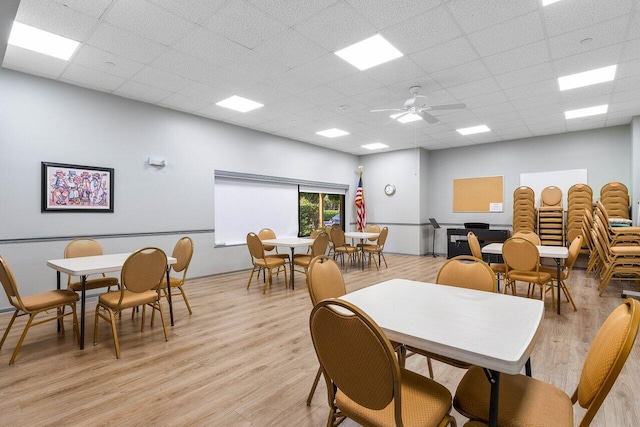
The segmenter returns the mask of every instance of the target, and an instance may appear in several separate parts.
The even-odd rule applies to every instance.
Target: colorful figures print
[[[49,177],[48,181],[49,185],[48,204],[51,207],[59,206],[78,207],[108,207],[109,201],[109,174],[104,172],[69,168],[53,168],[49,170]]]

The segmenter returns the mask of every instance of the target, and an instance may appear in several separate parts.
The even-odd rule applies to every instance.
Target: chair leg
[[[165,341],[168,341],[168,334],[165,321],[164,316],[163,308],[160,300],[158,299],[155,304],[151,306],[154,311],[157,310],[159,311],[164,333],[165,339]]]
[[[307,406],[311,406],[311,402],[318,384],[322,371],[321,367],[319,367],[312,386],[306,402]]]
[[[108,309],[110,316],[109,314],[112,330],[112,332],[114,343],[116,354],[116,358],[119,359],[120,357],[120,350],[118,336],[115,321],[115,314],[110,310],[112,309]]]
[[[432,361],[430,357],[427,357],[427,362],[429,374],[431,379],[434,379],[433,367],[432,366]]]
[[[13,324],[18,314],[18,310],[16,309],[8,325],[0,342],[0,349],[1,349],[4,343]]]
[[[382,257],[383,262],[384,260],[385,268],[388,268],[388,265],[385,257],[383,253],[381,252],[379,252],[379,265],[380,263],[380,257]]]
[[[26,324],[22,334],[13,353],[9,363],[11,365],[13,364],[20,350],[27,333],[35,316],[30,314],[29,319]]]
[[[180,289],[181,294],[186,305],[189,313],[190,315],[192,314],[192,310],[189,303],[185,292],[182,286],[178,286],[178,289]],[[285,272],[285,277],[286,275],[286,270]]]
[[[80,337],[78,321],[77,316],[77,311],[75,303],[71,305],[72,309],[73,325],[75,335],[77,339],[79,346],[80,344]],[[63,317],[60,322],[63,323]]]
[[[573,299],[571,296],[569,291],[564,282],[565,281],[561,281],[560,283],[562,288],[562,290],[566,297],[573,307],[574,311],[577,311],[577,309]]]

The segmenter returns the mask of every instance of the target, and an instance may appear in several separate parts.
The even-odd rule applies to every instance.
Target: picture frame
[[[112,168],[45,162],[41,162],[41,169],[42,184],[41,191],[41,212],[71,212],[114,213],[114,169]]]

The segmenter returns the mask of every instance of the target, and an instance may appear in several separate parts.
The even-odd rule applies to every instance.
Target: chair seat
[[[448,413],[451,407],[451,394],[445,387],[438,383],[414,372],[401,368],[402,387],[401,392],[403,420],[404,426],[437,426]],[[353,420],[363,425],[390,426],[395,426],[394,405],[393,400],[386,408],[379,410],[374,410],[362,407],[351,400],[338,389],[336,396],[336,403],[343,413]]]
[[[285,261],[283,258],[277,257],[266,257],[263,259],[259,259],[255,261],[255,265],[262,268],[272,268],[285,265]]]
[[[335,246],[334,251],[337,252],[354,253],[358,251],[358,248],[353,246],[342,246],[338,247],[336,247]]]
[[[550,274],[551,278],[555,280],[556,278],[557,280],[557,267],[540,266],[539,269],[542,273],[543,272]],[[560,277],[563,281],[566,277],[565,271],[562,267],[561,270],[561,275]]]
[[[500,374],[500,388],[498,408],[498,425],[507,427],[512,426],[546,427],[551,426],[560,427],[564,426],[573,427],[573,409],[571,399],[567,394],[553,385],[522,375],[516,375]],[[468,370],[458,385],[454,399],[454,406],[463,416],[488,423],[489,413],[490,384],[482,368],[474,366]]]
[[[76,302],[80,299],[75,292],[68,289],[61,290],[52,290],[24,297],[20,297],[26,310],[31,311],[38,311],[46,308],[65,305]]]
[[[531,283],[543,283],[551,280],[551,275],[548,273],[540,271],[538,275],[534,272],[516,271],[511,270],[513,271],[509,271],[508,276],[509,279],[521,281]]]
[[[506,265],[504,264],[490,264],[490,266],[493,272],[497,274],[505,274],[506,272]]]
[[[183,285],[183,281],[182,278],[178,277],[170,277],[170,285],[172,288],[176,287],[176,288]],[[159,285],[161,289],[166,289],[166,277],[162,277],[164,278],[160,281]]]
[[[288,261],[290,257],[289,254],[283,253],[275,253],[273,254],[265,254],[265,257],[268,258],[279,258]]]
[[[134,307],[154,302],[157,298],[158,295],[156,291],[151,290],[139,293],[135,293],[125,289],[124,292],[124,296],[122,301],[121,308],[127,308]],[[121,290],[104,293],[99,296],[99,303],[112,309],[117,308],[120,298]]]
[[[97,278],[87,279],[85,287],[86,290],[91,290],[106,287],[114,286],[118,286],[119,280],[115,277],[101,277]],[[68,287],[74,291],[81,291],[82,287],[81,282],[77,281],[78,282],[71,282]]]
[[[293,260],[293,264],[305,267],[309,266],[310,263],[312,259],[312,255],[306,255],[300,254],[299,256],[297,253]]]

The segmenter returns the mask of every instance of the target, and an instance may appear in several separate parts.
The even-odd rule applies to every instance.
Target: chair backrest
[[[402,425],[402,418],[400,396],[400,368],[389,340],[372,319],[354,305],[340,300],[330,299],[319,302],[310,313],[310,329],[315,350],[325,375],[336,385],[338,389],[358,405],[374,410],[381,410],[394,401],[395,425]]]
[[[321,233],[325,231],[322,230],[313,230],[310,234],[309,238],[314,239]]]
[[[469,246],[473,257],[480,259],[482,259],[481,247],[480,246],[479,241],[476,235],[472,232],[468,232],[467,237]]]
[[[380,233],[381,231],[381,229],[379,225],[374,224],[370,224],[366,226],[365,231],[365,232]],[[379,239],[377,238],[379,237],[372,237],[374,238],[369,238],[368,241],[373,242],[374,242]]]
[[[550,186],[543,189],[541,193],[541,206],[560,206],[562,203],[562,192],[560,188],[554,186]]]
[[[308,279],[308,288],[311,300],[314,306],[321,301],[328,298],[338,298],[346,294],[346,289],[343,277],[339,266],[333,259],[326,256],[317,256],[310,263],[307,275]]]
[[[331,237],[331,241],[334,243],[335,247],[338,247],[345,246],[345,236],[344,232],[341,228],[335,227],[333,227],[330,232]]]
[[[608,317],[595,336],[585,359],[579,383],[572,399],[575,404],[576,400],[579,405],[587,410],[579,426],[588,426],[612,387],[626,361],[628,356],[634,345],[640,323],[640,302],[629,298],[614,310]]]
[[[263,228],[263,229],[259,231],[258,235],[261,240],[274,239],[276,238],[276,235],[274,231],[268,228]],[[263,246],[265,251],[268,252],[272,251],[275,247],[276,246],[270,245],[266,245],[268,246]]]
[[[315,239],[311,247],[311,256],[314,257],[323,255],[326,253],[329,242],[329,237],[325,232],[321,232]]]
[[[539,261],[539,252],[536,246],[530,241],[520,237],[511,237],[504,242],[502,250],[502,254],[506,265],[509,270],[528,271],[538,271]]]
[[[180,272],[187,269],[190,263],[193,253],[194,248],[192,238],[185,236],[178,241],[175,246],[172,253],[172,257],[176,258],[177,262],[172,265],[172,269],[177,272]]]
[[[264,252],[265,251],[260,238],[255,233],[251,232],[247,234],[247,245],[252,259],[262,259],[265,257]]]
[[[377,245],[382,248],[383,248],[386,242],[386,240],[388,236],[388,227],[384,226],[381,230],[377,240]]]
[[[536,233],[532,231],[523,230],[517,232],[512,235],[512,237],[517,237],[525,239],[531,242],[535,245],[541,245],[541,241],[539,236]]]
[[[490,266],[483,261],[471,256],[461,255],[448,260],[439,271],[435,282],[439,284],[458,287],[493,292],[497,292],[497,280],[495,275]]]
[[[103,249],[101,245],[96,240],[89,238],[79,238],[70,242],[65,248],[64,254],[64,258],[72,258],[90,256],[94,256],[103,255]]]
[[[10,303],[15,306],[22,308],[23,306],[22,302],[19,295],[15,279],[11,269],[4,257],[0,254],[0,280]]]
[[[577,259],[583,240],[583,236],[580,234],[572,240],[568,250],[568,256],[565,262],[566,271],[567,276],[572,269]]]
[[[122,292],[126,289],[132,292],[137,293],[144,292],[156,288],[163,278],[166,271],[167,261],[166,254],[161,249],[153,247],[145,247],[131,254],[126,260],[123,265],[121,275]]]

